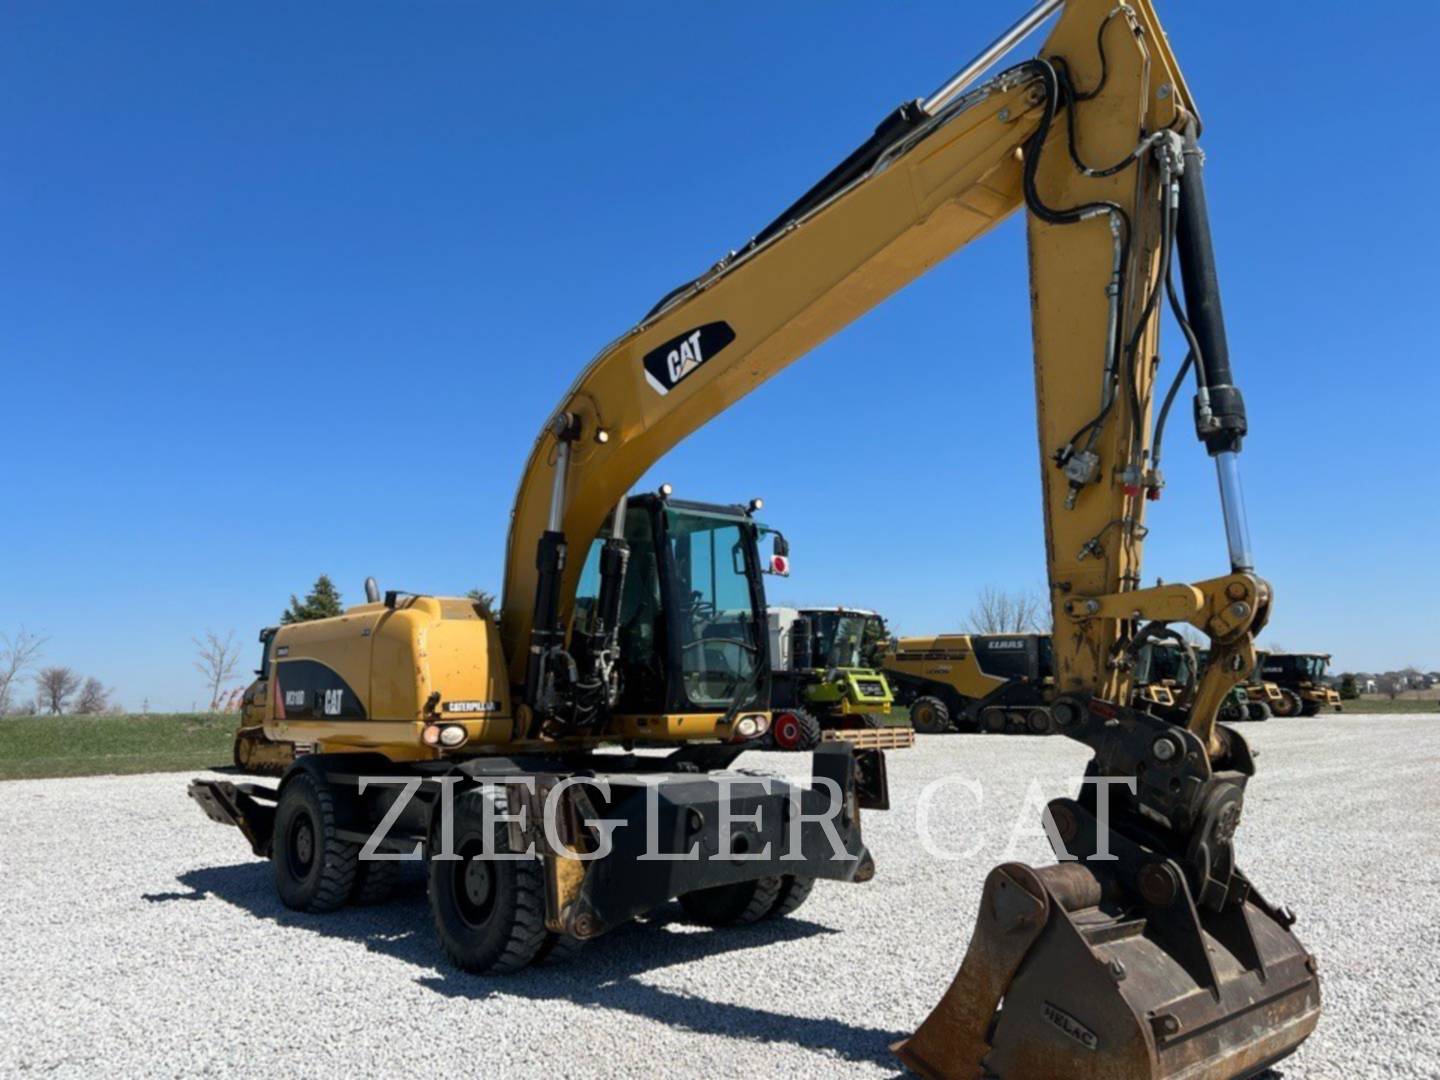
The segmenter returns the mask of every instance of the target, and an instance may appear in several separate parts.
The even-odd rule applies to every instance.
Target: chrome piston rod
[[[988,46],[970,62],[922,102],[921,109],[932,117],[957,97],[989,68],[1033,32],[1048,18],[1063,6],[1065,0],[1041,0],[1031,11]]]
[[[1233,572],[1253,572],[1254,564],[1246,512],[1238,465],[1238,453],[1234,451],[1223,451],[1216,454],[1215,459],[1229,556]]]

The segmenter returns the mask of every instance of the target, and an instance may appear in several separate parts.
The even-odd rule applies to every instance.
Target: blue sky
[[[203,699],[190,638],[210,627],[248,641],[323,570],[354,600],[367,573],[391,587],[442,592],[498,584],[513,486],[535,433],[583,363],[667,291],[743,241],[858,143],[900,101],[927,93],[1021,10],[1020,4],[624,4],[553,7],[448,3],[26,3],[8,4],[0,40],[0,318],[5,409],[4,518],[0,528],[0,631],[24,626],[49,636],[46,658],[102,677],[128,707],[183,708]],[[1396,55],[1393,27],[1422,42],[1440,31],[1432,6],[1300,2],[1216,6],[1167,2],[1160,10],[1206,119],[1207,175],[1234,359],[1254,431],[1243,459],[1258,566],[1278,590],[1270,640],[1333,652],[1342,667],[1440,666],[1435,556],[1437,337],[1429,277],[1437,235],[1429,64]],[[1023,233],[1016,218],[850,328],[685,442],[652,471],[686,496],[727,501],[763,494],[769,520],[791,536],[796,574],[776,597],[879,607],[906,633],[953,628],[983,585],[1038,588],[1043,574]],[[1169,440],[1167,492],[1152,514],[1146,576],[1195,581],[1227,569],[1212,467],[1182,422]]]

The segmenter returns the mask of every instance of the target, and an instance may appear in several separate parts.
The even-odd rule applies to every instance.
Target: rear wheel
[[[327,912],[342,907],[350,897],[357,871],[359,845],[338,840],[335,808],[336,794],[329,783],[307,772],[301,772],[292,776],[282,789],[276,811],[272,841],[272,862],[276,887],[281,900],[287,907],[308,912]]]
[[[798,709],[788,710],[777,715],[772,730],[772,738],[775,748],[784,751],[810,751],[820,745],[822,735],[820,723],[817,718],[805,710]]]
[[[1266,702],[1260,701],[1252,701],[1248,703],[1247,710],[1249,720],[1257,722],[1262,722],[1270,719],[1272,715],[1270,707]]]
[[[758,879],[692,891],[681,896],[678,901],[690,920],[705,926],[720,927],[754,923],[774,910],[788,875],[777,875]]]
[[[950,730],[951,720],[948,707],[940,698],[932,696],[923,696],[916,699],[910,707],[910,725],[918,732],[925,734],[938,734]]]
[[[785,917],[797,909],[809,896],[815,885],[815,879],[786,874],[783,877],[781,886],[774,904],[768,912],[766,917],[773,918]]]
[[[532,962],[537,965],[542,964],[557,964],[566,962],[583,950],[587,943],[587,939],[578,938],[568,934],[547,931],[545,939]]]
[[[487,830],[484,802],[498,797],[493,791],[473,790],[460,795],[454,802],[454,859],[437,858],[438,845],[433,845],[429,866],[429,891],[432,914],[441,946],[459,968],[474,973],[519,971],[535,959],[545,943],[543,876],[539,860],[488,857],[511,855],[508,825],[493,814]]]
[[[400,861],[392,859],[359,859],[350,900],[354,904],[366,906],[383,903],[392,897],[397,887],[400,874]]]
[[[1297,693],[1290,689],[1280,688],[1280,698],[1272,707],[1273,715],[1284,718],[1289,718],[1301,715],[1304,703]]]

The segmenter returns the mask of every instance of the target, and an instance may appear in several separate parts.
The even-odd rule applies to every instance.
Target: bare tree
[[[14,636],[0,635],[0,717],[11,711],[15,690],[18,683],[40,657],[40,650],[47,640],[29,633],[22,626]]]
[[[94,715],[105,712],[109,706],[110,691],[96,677],[87,677],[81,686],[72,711],[77,714]]]
[[[224,684],[232,677],[240,654],[239,646],[234,643],[234,630],[230,631],[223,640],[212,630],[207,629],[204,639],[192,638],[198,650],[194,666],[205,678],[210,694],[210,712],[218,710]]]
[[[1041,599],[1032,593],[1019,592],[1011,593],[993,586],[985,586],[963,622],[963,630],[974,634],[1035,633],[1044,631],[1044,605]]]
[[[71,668],[63,666],[49,666],[39,670],[35,678],[38,709],[53,715],[60,715],[81,684],[80,676]]]
[[[494,593],[478,588],[473,588],[466,593],[466,597],[474,602],[483,618],[494,621],[498,618],[497,601]]]

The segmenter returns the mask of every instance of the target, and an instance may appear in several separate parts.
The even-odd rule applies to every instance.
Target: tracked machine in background
[[[1052,643],[1048,634],[952,634],[894,639],[880,655],[879,665],[896,689],[898,703],[909,708],[910,722],[916,731],[933,734],[959,730],[1043,735],[1055,733],[1056,728],[1050,704],[1054,691]]]
[[[837,742],[814,751],[814,772],[842,795],[838,808],[814,788],[761,797],[746,807],[769,823],[798,797],[814,843],[832,825],[842,841],[838,859],[805,845],[798,863],[736,861],[740,842],[716,831],[721,770],[767,723],[763,593],[754,525],[736,511],[626,494],[663,453],[768,378],[1003,219],[1024,210],[1027,223],[1047,575],[1053,608],[1054,725],[1094,753],[1083,790],[1046,808],[1058,866],[1001,865],[985,881],[975,931],[951,987],[897,1054],[914,1072],[936,1078],[1248,1078],[1295,1050],[1319,1021],[1319,980],[1287,910],[1269,902],[1237,865],[1234,844],[1255,762],[1242,735],[1216,721],[1222,703],[1255,665],[1254,637],[1270,618],[1271,586],[1255,572],[1237,465],[1248,421],[1230,366],[1204,191],[1199,112],[1149,0],[1047,0],[934,94],[895,109],[858,148],[751,240],[666,296],[583,371],[535,442],[514,503],[498,623],[453,600],[402,596],[277,634],[273,678],[299,704],[263,724],[268,738],[317,742],[319,752],[298,757],[275,790],[198,780],[191,791],[211,815],[238,825],[272,864],[285,903],[317,911],[385,890],[360,881],[356,849],[383,819],[395,843],[460,857],[429,859],[431,906],[446,951],[470,970],[515,970],[676,896],[699,919],[722,924],[786,913],[816,877],[863,881],[876,869],[859,834],[862,809],[884,803],[884,756]],[[1141,585],[1146,505],[1160,494],[1164,425],[1186,376],[1195,378],[1194,429],[1216,464],[1229,569],[1196,584]],[[1207,635],[1211,658],[1179,723],[1131,706],[1134,653],[1157,628],[1181,624]],[[574,778],[610,780],[608,796],[564,787],[557,833],[492,826],[490,787],[465,786],[448,836],[433,813],[449,783],[522,777],[548,793]],[[691,835],[720,859],[660,864],[639,859],[646,817],[682,845]],[[1166,393],[1157,393],[1160,307],[1172,309],[1188,349]],[[1038,55],[980,79],[1008,49],[1058,11]],[[620,820],[615,847],[597,861],[571,858],[597,849],[596,819]],[[531,839],[535,858],[494,861],[485,844],[510,852]],[[623,751],[638,742],[674,748],[658,758]],[[757,827],[745,839],[746,854],[775,835]]]

